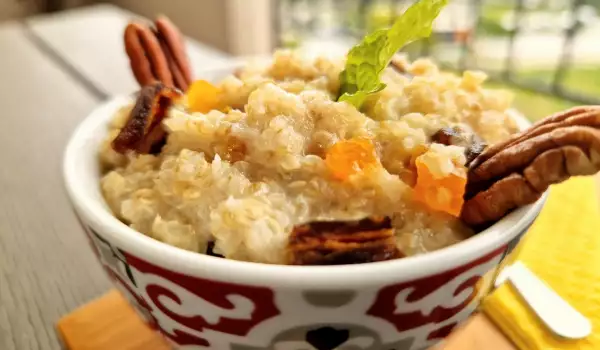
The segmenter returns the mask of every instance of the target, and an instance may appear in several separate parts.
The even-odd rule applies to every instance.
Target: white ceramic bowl
[[[376,263],[341,266],[281,266],[235,261],[190,252],[164,244],[133,230],[114,217],[102,197],[99,186],[100,172],[98,160],[99,145],[105,136],[107,125],[117,109],[130,101],[130,97],[118,97],[103,104],[89,115],[74,132],[67,146],[64,161],[64,179],[70,200],[90,240],[92,248],[112,280],[149,324],[163,334],[175,348],[186,349],[250,350],[267,349],[340,349],[405,350],[422,349],[435,344],[472,313],[491,286],[491,277],[508,250],[531,225],[542,208],[545,196],[534,204],[516,210],[488,229],[469,239],[444,249],[423,255]],[[231,72],[231,68],[204,73],[206,79],[217,79]],[[530,125],[524,118],[516,116],[522,127]]]

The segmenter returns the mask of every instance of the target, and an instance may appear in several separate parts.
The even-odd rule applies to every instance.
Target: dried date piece
[[[545,192],[550,185],[559,183],[573,176],[591,175],[600,171],[600,106],[584,106],[570,109],[548,117],[537,123],[527,130],[512,137],[507,141],[489,148],[472,162],[469,171],[464,204],[461,215],[462,220],[473,226],[484,226],[498,220],[512,210],[534,202]]]
[[[456,127],[449,127],[443,128],[436,132],[432,137],[432,141],[438,143],[446,145],[453,145],[463,147],[465,148],[465,156],[467,160],[466,164],[467,166],[484,151],[487,146],[485,142],[477,135],[466,131],[459,127],[455,126]]]
[[[289,263],[293,265],[330,265],[353,264],[381,261],[399,258],[404,255],[398,250],[391,225],[391,220],[387,217],[373,217],[355,221],[313,222],[295,227],[290,237],[288,246],[289,252]]]
[[[144,154],[150,153],[154,154],[160,152],[160,148],[164,145],[166,134],[161,125],[161,123],[164,118],[169,107],[173,104],[174,100],[182,96],[181,92],[173,88],[167,87],[161,82],[156,82],[152,84],[144,87],[140,92],[127,122],[113,141],[112,146],[115,151],[123,154],[130,150]]]

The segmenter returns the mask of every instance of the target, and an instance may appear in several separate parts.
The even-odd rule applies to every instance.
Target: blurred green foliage
[[[379,29],[389,27],[395,17],[399,14],[401,9],[395,7],[391,1],[373,1],[365,9],[354,5],[352,9],[344,8],[346,14],[341,20],[343,27],[354,33],[369,33]],[[507,89],[513,91],[515,97],[514,106],[530,119],[534,121],[553,113],[574,106],[573,102],[551,95],[518,88],[511,85],[496,81],[486,83],[488,87]],[[515,0],[483,0],[477,30],[477,37],[494,37],[510,35],[510,30],[504,28],[502,24],[506,17],[514,11],[516,4]],[[600,69],[595,67],[571,65],[562,82],[563,88],[570,91],[600,96]],[[553,67],[546,69],[519,69],[516,73],[516,79],[533,80],[545,84],[552,84],[556,71]],[[435,47],[434,42],[445,39],[433,34],[429,39],[416,42],[407,46],[402,50],[412,57],[419,57],[423,52],[424,45]],[[568,2],[558,7],[551,7],[551,1],[540,1],[532,8],[524,9],[524,11],[560,11],[565,10],[570,6]],[[297,47],[301,41],[298,35],[289,36],[283,40],[287,47]],[[591,5],[600,11],[600,0],[583,0],[584,4]],[[436,61],[445,62],[445,58],[436,56]],[[480,67],[485,70],[486,66]]]
[[[514,94],[514,99],[513,106],[531,121],[536,121],[549,115],[556,112],[575,106],[575,103],[553,96],[547,94],[539,93],[523,89],[517,88],[513,86],[497,82],[488,82],[485,87],[509,90]]]
[[[532,121],[538,120],[548,115],[574,106],[576,103],[551,95],[518,88],[508,84],[499,82],[488,82],[487,87],[506,89],[514,93],[514,106]],[[505,17],[514,11],[515,2],[507,0],[505,1],[483,1],[477,31],[480,36],[509,36],[511,31],[506,29],[501,25]],[[572,66],[566,73],[561,85],[566,89],[573,92],[600,94],[600,68],[594,67]],[[373,5],[367,12],[365,25],[368,31],[388,26],[395,15],[392,7],[383,5]],[[556,73],[555,69],[530,69],[518,71],[517,79],[535,80],[545,84],[551,84]],[[414,57],[420,55],[425,40],[408,46],[403,51]],[[535,10],[554,11],[561,9],[550,9],[547,2],[541,1]],[[600,0],[586,0],[585,3],[600,8]],[[430,46],[437,38],[433,36],[428,40]],[[526,12],[532,9],[525,9]]]
[[[600,97],[600,68],[588,66],[577,65],[569,68],[566,72],[561,84],[563,88],[569,91],[595,95]],[[518,71],[517,76],[521,79],[535,80],[547,84],[551,84],[554,78],[555,70],[550,69],[544,70],[529,69]]]

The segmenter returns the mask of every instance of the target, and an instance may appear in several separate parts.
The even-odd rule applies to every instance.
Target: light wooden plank
[[[483,314],[478,314],[472,318],[466,323],[452,334],[445,340],[443,344],[431,350],[517,350],[514,346],[488,318]]]
[[[0,26],[0,90],[3,126],[0,130],[0,157],[3,161],[0,178],[0,350],[60,349],[53,324],[63,315],[106,290],[109,284],[89,248],[64,194],[60,169],[63,149],[72,129],[98,102],[97,88],[106,95],[131,92],[136,85],[129,72],[128,63],[122,48],[120,33],[129,17],[115,8],[101,6],[95,8],[78,10],[32,20],[31,31],[24,31],[20,25],[13,23]],[[221,54],[198,45],[190,53],[192,60],[199,63],[216,62],[222,63]],[[52,51],[39,50],[46,40]],[[63,59],[72,70],[66,72]],[[90,82],[82,85],[81,78]]]
[[[72,212],[63,189],[60,167],[63,149],[73,128],[98,102],[75,81],[44,56],[26,39],[20,26],[14,23],[0,26],[0,97],[2,104],[0,138],[0,158],[2,162],[0,169],[0,350],[19,350],[60,349],[53,325],[62,315],[105,291],[109,286]]]
[[[104,4],[65,11],[49,16],[34,17],[27,22],[34,33],[48,43],[50,47],[64,57],[66,61],[87,77],[108,95],[127,94],[135,90],[137,85],[130,71],[129,64],[123,45],[123,32],[126,25],[135,15],[112,5]],[[221,65],[228,60],[229,55],[187,38],[188,52],[195,71],[205,70],[213,65]]]
[[[26,1],[8,0],[2,0],[0,3],[0,21],[3,21],[20,18],[36,13],[40,11],[42,7],[39,2]]]

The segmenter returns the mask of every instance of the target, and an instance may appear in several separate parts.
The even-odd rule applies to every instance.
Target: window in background
[[[485,70],[491,77],[490,87],[510,87],[516,94],[516,106],[532,119],[537,119],[555,111],[577,104],[600,104],[600,45],[594,45],[600,35],[600,0],[451,0],[434,25],[434,33],[430,38],[408,46],[404,49],[411,57],[430,56],[449,69],[458,70],[473,68]],[[282,47],[300,47],[321,53],[343,54],[363,35],[376,29],[389,26],[393,21],[412,1],[400,0],[275,0],[274,21],[276,45]]]

